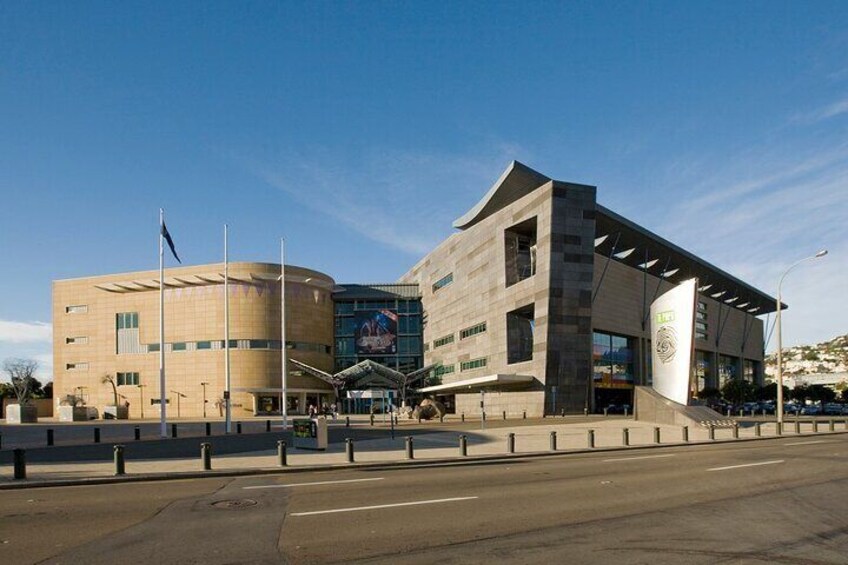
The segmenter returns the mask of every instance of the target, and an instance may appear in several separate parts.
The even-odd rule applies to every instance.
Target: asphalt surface
[[[403,468],[340,469],[294,475],[0,491],[0,563],[317,563],[321,562],[486,563],[848,563],[848,437],[842,434],[745,443],[662,448],[647,451],[594,453],[486,463],[429,464]]]

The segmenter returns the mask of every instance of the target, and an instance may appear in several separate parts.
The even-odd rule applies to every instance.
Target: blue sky
[[[783,267],[826,246],[831,255],[793,273],[785,285],[785,343],[816,342],[848,331],[848,237],[848,6],[843,2],[521,2],[268,3],[14,2],[0,3],[0,259],[4,300],[0,305],[0,356],[37,356],[50,371],[50,283],[54,279],[156,267],[157,209],[163,205],[180,254],[188,264],[220,261],[222,224],[230,223],[232,260],[277,260],[279,236],[287,236],[289,262],[325,271],[341,282],[393,281],[451,231],[450,222],[475,203],[513,158],[555,178],[597,185],[600,202],[772,294]]]

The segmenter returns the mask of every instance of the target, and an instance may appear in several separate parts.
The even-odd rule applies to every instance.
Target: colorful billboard
[[[381,310],[355,311],[355,318],[356,327],[355,334],[356,354],[395,354],[397,350],[397,332],[398,320],[397,313],[386,309]]]

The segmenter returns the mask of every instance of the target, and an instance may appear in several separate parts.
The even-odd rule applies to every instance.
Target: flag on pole
[[[175,246],[172,239],[170,234],[163,220],[161,227],[161,235],[163,236],[176,260],[181,264],[181,261],[177,254],[175,250]]]

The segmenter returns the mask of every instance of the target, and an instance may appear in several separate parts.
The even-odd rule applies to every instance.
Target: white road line
[[[308,486],[328,485],[352,483],[376,481],[385,480],[381,477],[375,478],[367,478],[343,480],[313,482],[305,483],[283,484],[267,485],[249,486],[243,487],[244,490],[276,488],[286,488]]]
[[[649,459],[664,458],[673,457],[675,454],[662,454],[660,455],[653,455],[641,456],[627,457],[619,458],[605,459],[604,462],[615,462],[636,460]]]
[[[784,460],[773,460],[771,461],[767,461],[745,464],[736,465],[711,468],[707,469],[707,471],[720,471],[741,468],[784,463]]]
[[[369,506],[345,508],[306,512],[292,513],[291,516],[306,516],[326,514],[359,511],[400,507],[433,504],[477,499],[477,496],[463,497],[439,499],[428,500],[388,504]]]
[[[785,446],[793,446],[808,445],[826,443],[830,443],[833,441],[825,440],[813,440],[811,441],[806,441],[786,443],[782,444]]]

